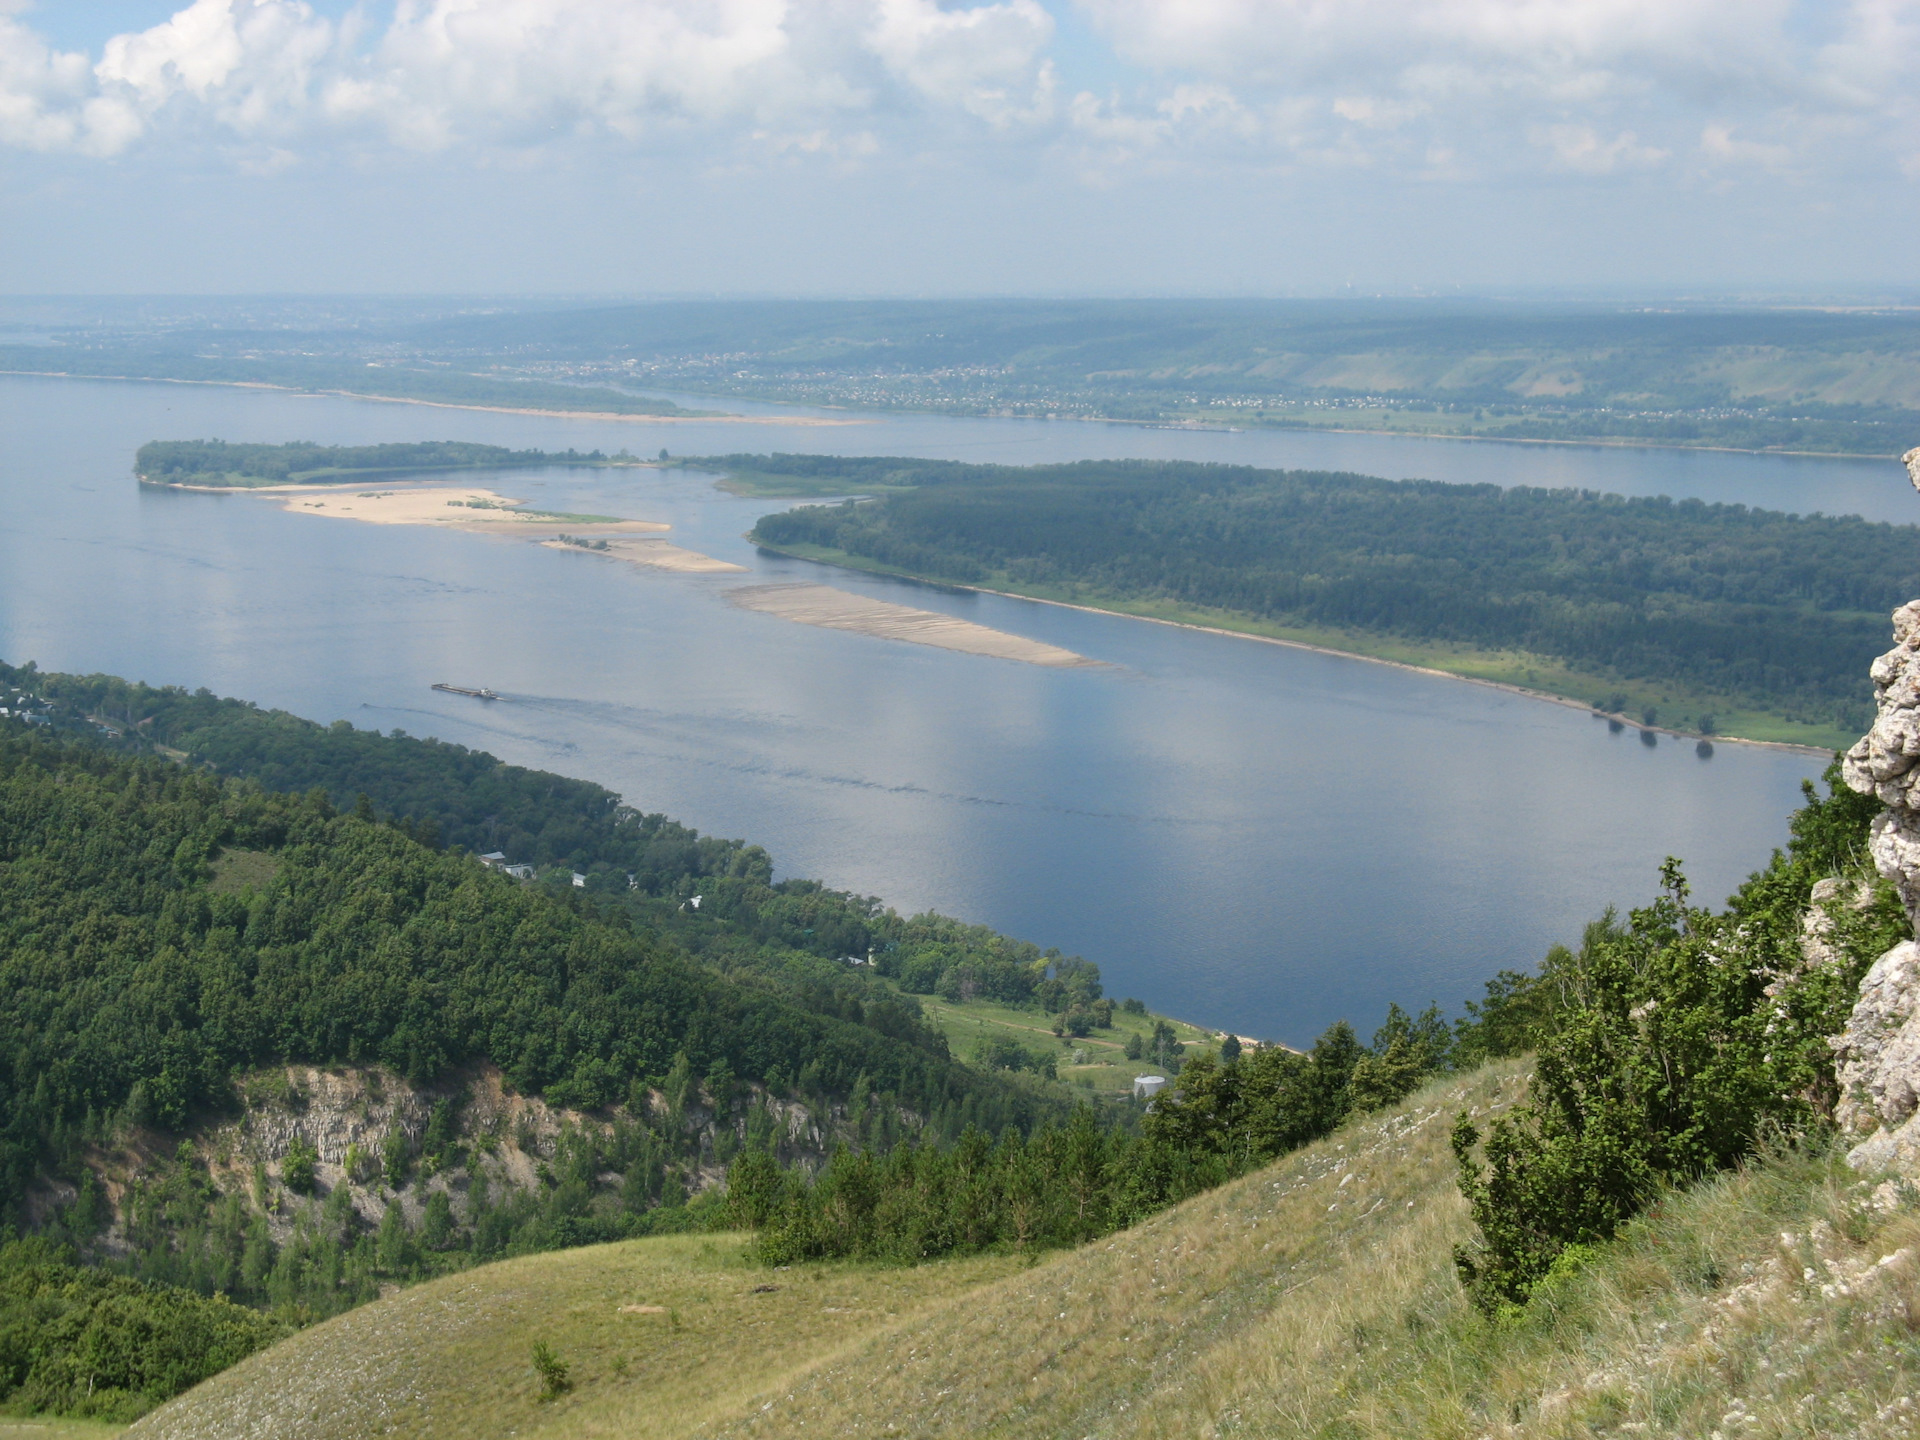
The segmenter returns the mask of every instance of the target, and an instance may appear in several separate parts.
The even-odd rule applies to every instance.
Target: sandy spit
[[[382,524],[419,525],[477,533],[545,538],[566,534],[587,537],[614,537],[668,531],[670,525],[629,519],[598,523],[547,518],[510,509],[525,502],[479,487],[436,487],[348,491],[336,487],[318,492],[311,484],[254,488],[230,493],[269,496],[280,501],[283,509],[293,513]]]
[[[1089,666],[1099,663],[1068,650],[945,615],[883,601],[812,583],[789,583],[737,587],[727,593],[730,604],[794,622],[1054,668]]]
[[[545,547],[587,555],[595,555],[649,568],[692,574],[746,573],[747,567],[719,559],[657,539],[609,539],[606,550],[586,549],[555,538],[541,541]],[[567,531],[569,535],[589,533],[586,526]]]

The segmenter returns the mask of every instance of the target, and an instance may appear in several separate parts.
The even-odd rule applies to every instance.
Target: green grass
[[[988,1000],[951,1002],[936,996],[919,996],[925,1016],[946,1036],[953,1054],[968,1060],[980,1039],[1010,1039],[1032,1050],[1050,1050],[1057,1054],[1060,1080],[1070,1086],[1110,1095],[1130,1095],[1135,1077],[1156,1071],[1151,1061],[1125,1059],[1124,1048],[1130,1034],[1149,1039],[1156,1019],[1170,1024],[1189,1053],[1217,1052],[1218,1032],[1150,1013],[1141,1017],[1115,1009],[1112,1029],[1097,1029],[1085,1037],[1056,1038],[1051,1031],[1055,1018],[1039,1010],[1011,1006]],[[1086,1063],[1072,1064],[1075,1051],[1084,1052]]]
[[[0,1415],[0,1440],[109,1440],[124,1433],[126,1426],[92,1421],[49,1417]]]
[[[1215,629],[1312,646],[1351,655],[1439,671],[1459,677],[1510,686],[1586,706],[1619,693],[1627,699],[1622,714],[1634,721],[1649,706],[1657,711],[1657,726],[1692,735],[1705,715],[1713,716],[1715,737],[1798,745],[1829,751],[1847,748],[1858,736],[1830,725],[1802,722],[1778,713],[1739,708],[1725,697],[1673,683],[1623,680],[1570,666],[1556,659],[1515,651],[1495,651],[1338,629],[1285,626],[1240,613],[1167,601],[1117,598],[1054,586],[1001,585],[976,587],[935,580],[842,551],[804,543],[762,548],[840,568],[1073,605],[1133,617]]]

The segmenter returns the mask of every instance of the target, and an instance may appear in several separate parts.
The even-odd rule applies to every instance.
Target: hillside
[[[1818,1150],[1778,1156],[1669,1199],[1581,1269],[1567,1270],[1518,1322],[1487,1323],[1464,1300],[1448,1252],[1471,1228],[1455,1185],[1446,1132],[1456,1111],[1503,1112],[1522,1092],[1526,1070],[1510,1061],[1427,1087],[1405,1103],[1129,1230],[1026,1268],[1014,1256],[889,1270],[829,1263],[758,1269],[730,1239],[672,1238],[514,1261],[411,1290],[314,1328],[216,1378],[139,1422],[128,1436],[355,1436],[378,1414],[386,1434],[590,1436],[1015,1435],[1555,1436],[1609,1432],[1700,1437],[1736,1425],[1774,1436],[1908,1435],[1920,1396],[1920,1343],[1907,1316],[1920,1312],[1920,1216]],[[545,1401],[529,1355],[544,1340],[570,1369],[571,1390]]]
[[[832,494],[878,497],[764,515],[749,537],[774,550],[841,565],[1263,635],[1436,668],[1574,699],[1609,713],[1689,731],[1839,747],[1871,719],[1867,668],[1885,633],[1884,615],[1920,584],[1913,528],[1686,501],[1175,462],[1131,461],[1012,467],[887,457],[723,456],[706,463],[759,487],[776,478]]]
[[[981,1039],[1002,1042],[987,1067],[1021,1069],[1036,1084],[1049,1054],[1063,1078],[1090,1080],[1109,1097],[1130,1094],[1132,1073],[1112,1064],[1131,1029],[1150,1035],[1156,1022],[1167,1024],[1184,1046],[1214,1043],[1212,1034],[1146,1012],[1102,1007],[1099,968],[1084,960],[934,914],[900,917],[874,898],[838,892],[804,879],[773,880],[773,859],[758,845],[701,834],[663,815],[645,812],[593,782],[504,764],[491,754],[431,739],[329,726],[202,692],[131,684],[109,676],[48,675],[0,664],[0,684],[37,696],[49,723],[73,736],[136,754],[161,755],[286,794],[322,790],[337,809],[353,809],[359,797],[410,836],[536,868],[542,886],[570,894],[576,872],[589,896],[718,970],[779,988],[807,1009],[900,1036],[918,1034],[935,1009],[956,1057],[973,1061]],[[1057,1026],[1073,1043],[1055,1042]]]

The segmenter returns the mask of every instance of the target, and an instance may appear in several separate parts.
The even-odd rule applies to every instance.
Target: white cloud
[[[207,127],[276,152],[351,136],[422,152],[459,147],[524,147],[585,138],[631,143],[701,134],[751,142],[762,135],[830,137],[798,148],[857,154],[873,141],[864,117],[958,115],[998,130],[1041,123],[1052,113],[1052,71],[1045,54],[1054,23],[1036,0],[943,8],[930,0],[400,0],[385,27],[369,30],[360,15],[336,25],[297,0],[196,0],[159,26],[110,38],[99,61],[53,52],[0,4],[0,145],[113,153],[166,126]]]
[[[1640,145],[1632,131],[1622,132],[1610,139],[1604,139],[1589,125],[1560,124],[1536,128],[1531,135],[1534,143],[1550,150],[1558,168],[1593,175],[1609,174],[1622,169],[1647,168],[1659,165],[1669,157],[1670,152],[1654,147]]]
[[[89,59],[82,53],[53,51],[37,35],[15,20],[0,13],[0,144],[34,150],[81,148],[87,144],[87,128],[81,113],[90,89]]]
[[[18,0],[0,0],[0,147],[96,155],[208,145],[248,170],[273,172],[317,151],[404,152],[536,163],[555,148],[582,145],[664,154],[730,168],[782,155],[848,162],[989,140],[1055,147],[1083,173],[1196,158],[1270,167],[1363,167],[1422,179],[1558,172],[1571,175],[1901,173],[1919,152],[1920,0],[399,0],[381,21],[370,8],[333,21],[299,0],[194,0],[160,25],[109,39],[97,57],[54,50],[35,33]],[[1057,95],[1054,7],[1077,3],[1134,74],[1103,94]]]
[[[1053,18],[1033,0],[1013,0],[961,10],[943,10],[931,0],[879,0],[866,42],[892,73],[930,100],[959,108],[999,127],[1050,116],[1054,75],[1043,50],[1053,34]]]
[[[1781,164],[1781,150],[1802,159],[1824,150],[1850,164],[1878,150],[1888,171],[1920,141],[1920,107],[1907,97],[1920,59],[1920,0],[1836,0],[1816,8],[1791,0],[1077,0],[1119,55],[1168,83],[1199,80],[1230,87],[1249,106],[1307,98],[1322,107],[1321,137],[1332,153],[1358,147],[1414,170],[1437,147],[1524,169],[1538,166],[1595,174],[1656,168],[1672,154],[1693,150],[1714,161]],[[1817,21],[1824,33],[1810,40],[1806,29]]]

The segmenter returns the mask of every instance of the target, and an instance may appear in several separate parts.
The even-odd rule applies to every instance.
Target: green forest
[[[194,440],[148,442],[137,450],[133,469],[140,479],[153,483],[244,487],[293,483],[341,483],[426,471],[473,470],[635,463],[625,454],[610,457],[601,452],[519,450],[468,442],[401,442],[361,446],[329,446],[306,442],[271,444]]]
[[[1712,731],[1712,711],[1759,711],[1822,730],[1859,733],[1872,717],[1867,666],[1884,644],[1885,616],[1920,584],[1920,538],[1913,529],[1847,517],[1797,516],[1732,505],[1533,488],[1454,484],[1175,462],[1110,461],[1024,468],[898,459],[772,455],[722,457],[701,463],[760,482],[766,476],[832,493],[875,493],[875,498],[764,516],[751,537],[773,549],[941,581],[1216,623],[1224,616],[1322,637],[1339,632],[1395,638],[1434,649],[1433,663],[1446,667],[1445,646],[1536,657],[1575,673],[1556,688],[1610,712],[1626,708],[1611,695],[1621,685],[1673,686],[1686,692],[1693,729]]]

